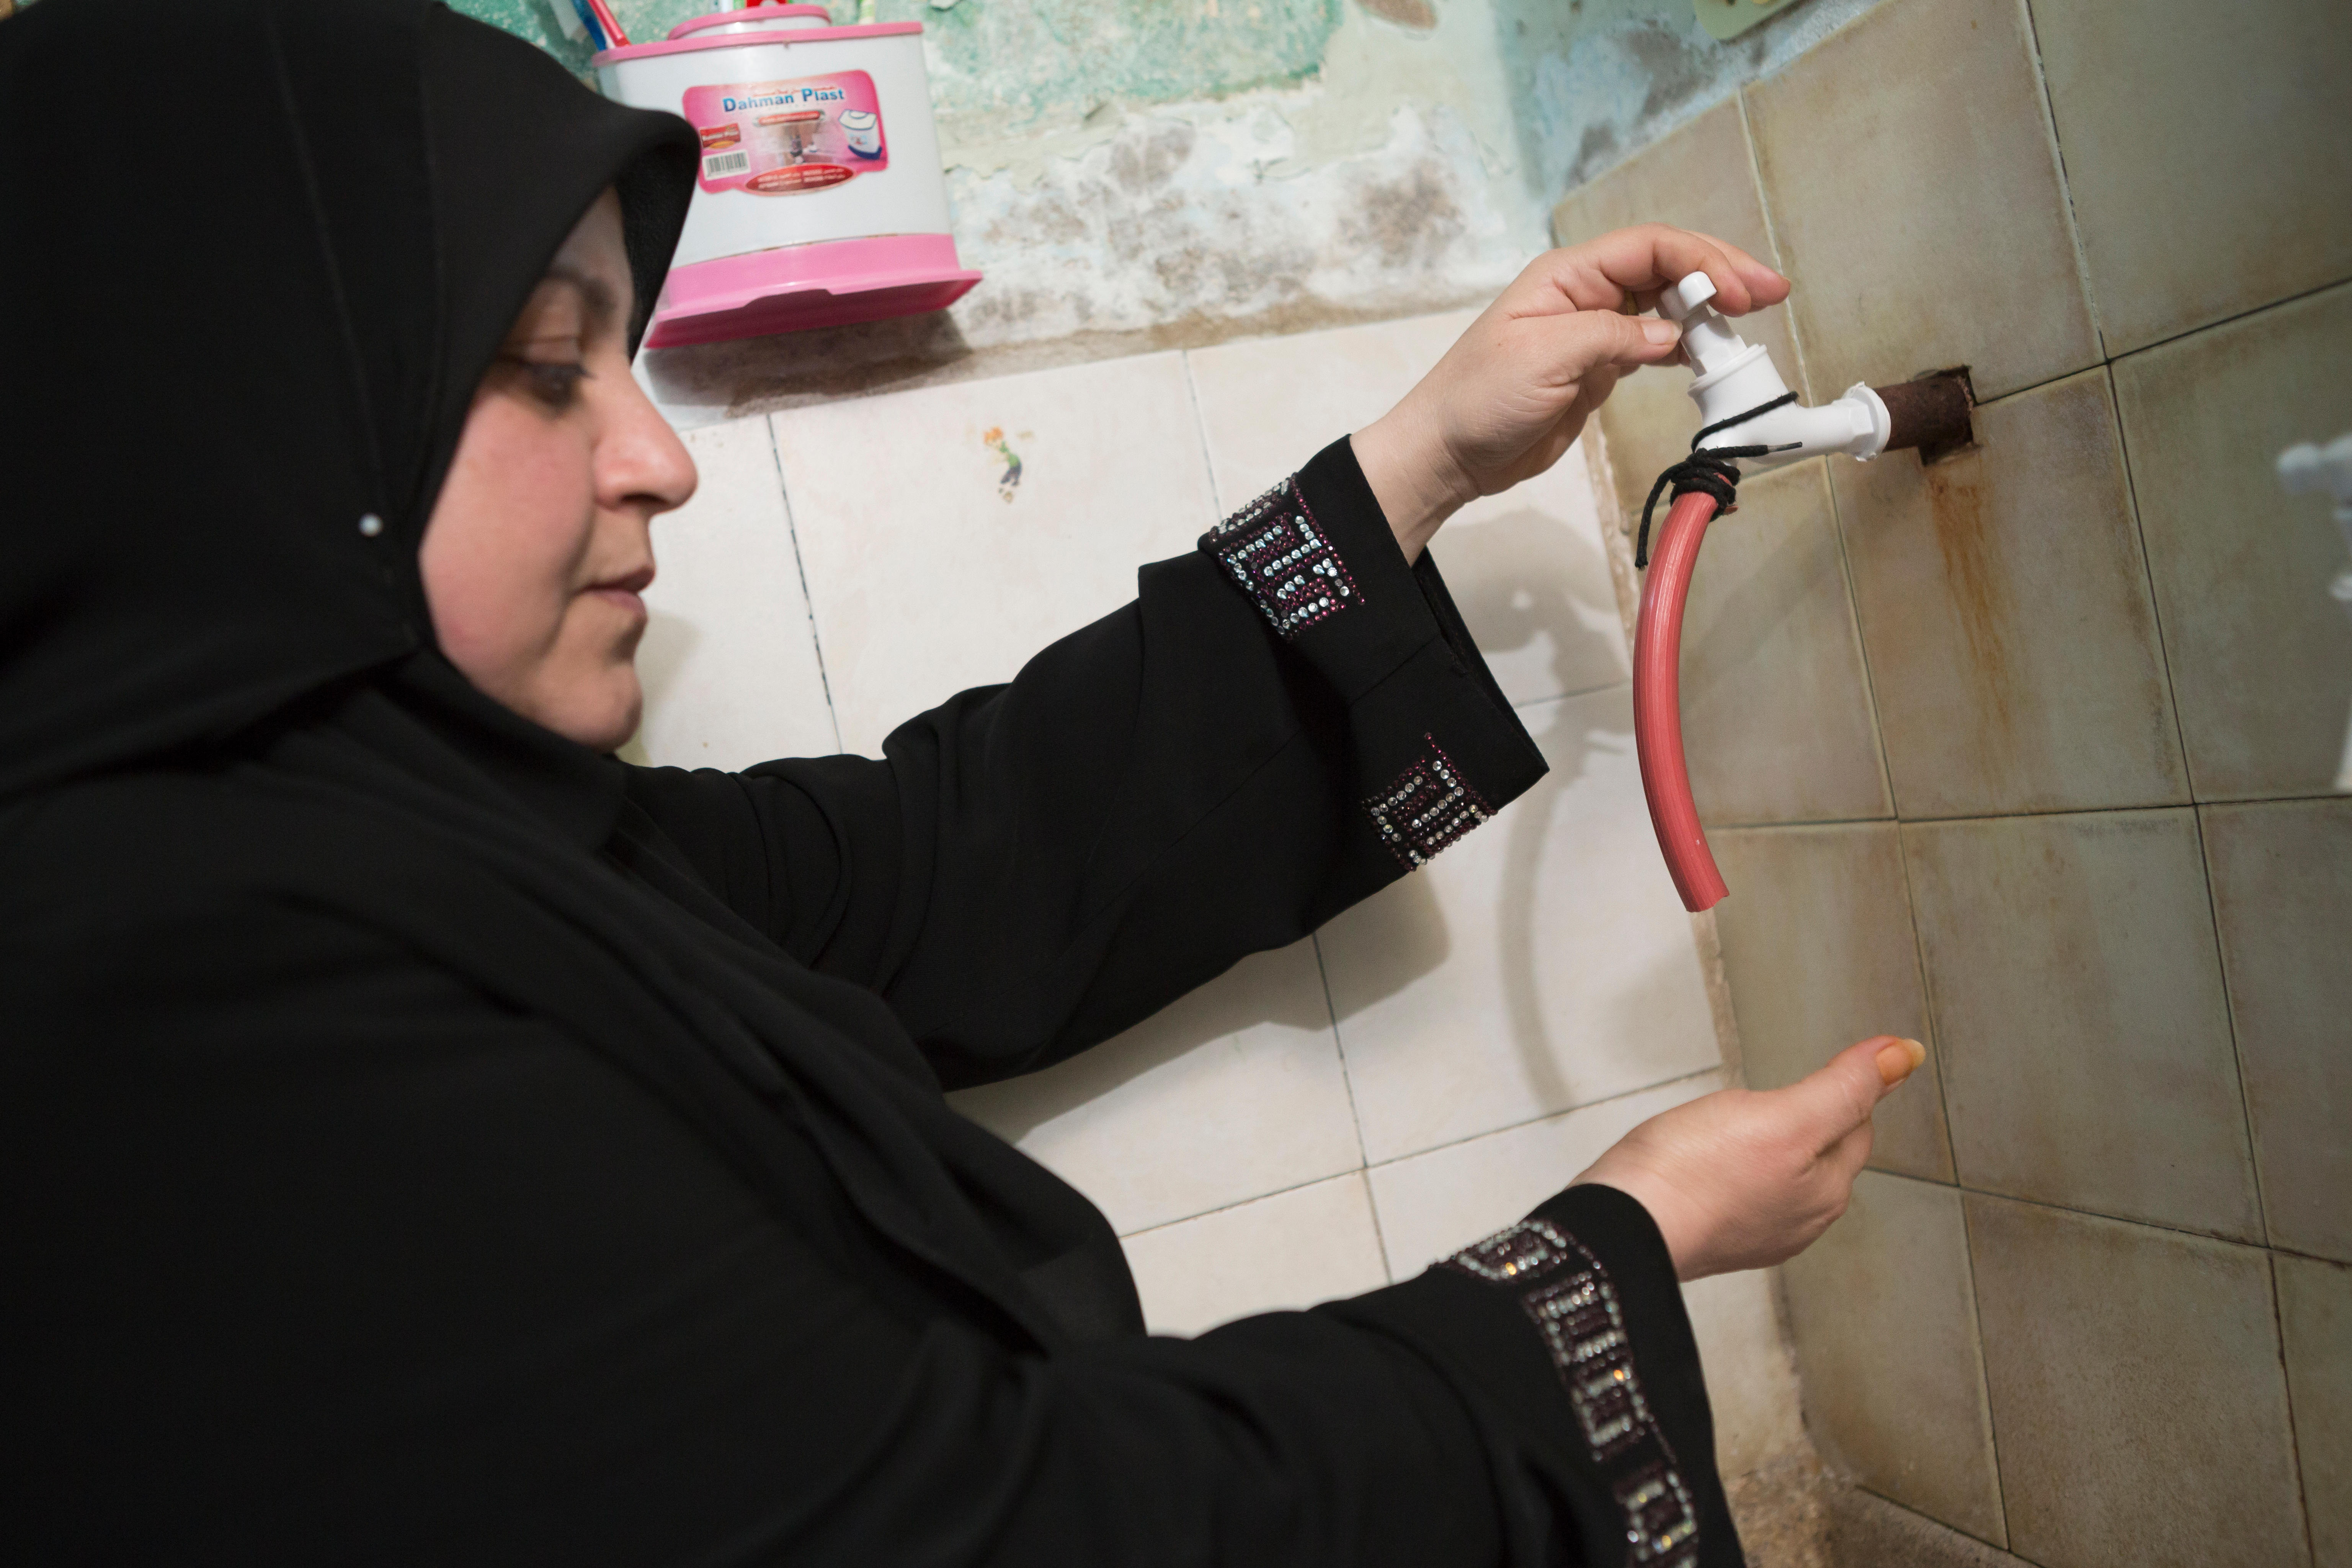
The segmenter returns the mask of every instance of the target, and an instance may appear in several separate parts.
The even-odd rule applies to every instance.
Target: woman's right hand
[[[1613,1186],[1641,1202],[1661,1230],[1682,1281],[1778,1264],[1809,1246],[1845,1210],[1853,1184],[1871,1151],[1871,1111],[1925,1060],[1925,1047],[1915,1041],[1882,1035],[1854,1045],[1799,1083],[1769,1091],[1723,1089],[1670,1110],[1637,1126],[1575,1180]]]

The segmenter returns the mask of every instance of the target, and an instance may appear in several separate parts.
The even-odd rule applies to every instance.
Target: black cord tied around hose
[[[1691,438],[1691,456],[1662,471],[1649,493],[1642,515],[1634,563],[1638,571],[1647,566],[1647,546],[1653,512],[1660,495],[1671,483],[1675,500],[1691,493],[1704,493],[1715,499],[1719,515],[1736,510],[1738,476],[1736,458],[1761,457],[1801,444],[1790,443],[1777,447],[1761,445],[1699,450],[1699,444],[1709,437],[1797,401],[1797,393],[1791,392],[1703,428]]]

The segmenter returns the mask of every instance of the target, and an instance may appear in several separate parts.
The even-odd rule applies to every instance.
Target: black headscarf
[[[417,548],[478,384],[520,307],[576,220],[608,184],[619,189],[642,331],[689,200],[697,142],[684,121],[607,103],[534,48],[430,0],[47,0],[0,29],[1,344],[13,381],[44,389],[5,428],[0,467],[17,489],[0,577],[0,864],[19,918],[43,882],[153,881],[153,857],[116,852],[142,826],[216,784],[172,866],[173,893],[215,900],[228,932],[257,899],[376,927],[509,1005],[565,1023],[692,1121],[782,1208],[805,1200],[807,1173],[779,1164],[778,1105],[822,1152],[832,1176],[875,1229],[1036,1344],[1141,1324],[1114,1236],[1090,1204],[948,1109],[901,1024],[875,994],[803,969],[654,849],[650,822],[626,822],[625,769],[520,718],[474,689],[433,647]],[[305,1003],[252,995],[256,1026],[282,1024]],[[1043,1263],[1064,1300],[1049,1308],[1024,1271]]]
[[[418,543],[478,383],[559,243],[607,184],[619,188],[637,303],[631,348],[657,290],[689,201],[696,142],[684,121],[604,101],[530,46],[425,0],[47,0],[0,27],[0,371],[12,391],[0,440],[8,499],[0,590],[0,796],[229,735],[321,684],[432,645],[416,565]]]

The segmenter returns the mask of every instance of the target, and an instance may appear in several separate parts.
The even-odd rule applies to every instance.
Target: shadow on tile
[[[1268,1024],[1294,1030],[1328,1030],[1332,1020],[1320,988],[1251,983],[1242,967],[1265,963],[1267,955],[1255,955],[1234,970],[1185,995],[1140,1024],[1066,1062],[1005,1082],[955,1093],[950,1099],[962,1112],[1015,1143],[1040,1126],[1107,1096],[1129,1082],[1201,1047]]]
[[[1517,662],[1510,657],[1540,645],[1549,647],[1545,680],[1522,668],[1515,684],[1547,697],[1570,695],[1622,680],[1629,671],[1614,617],[1575,591],[1581,585],[1608,583],[1608,565],[1597,540],[1561,526],[1558,519],[1528,507],[1445,531],[1433,548],[1458,608],[1484,654],[1498,667]]]

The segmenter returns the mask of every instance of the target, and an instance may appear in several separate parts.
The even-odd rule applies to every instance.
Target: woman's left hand
[[[1531,263],[1393,410],[1351,437],[1355,456],[1411,562],[1448,516],[1473,498],[1499,492],[1548,468],[1564,453],[1622,374],[1675,358],[1680,331],[1672,323],[1631,313],[1650,307],[1661,289],[1693,271],[1705,271],[1717,285],[1716,309],[1733,316],[1782,301],[1790,281],[1739,249],[1703,234],[1652,224],[1616,231],[1582,245],[1551,251]]]

